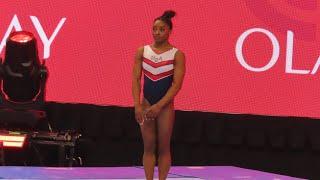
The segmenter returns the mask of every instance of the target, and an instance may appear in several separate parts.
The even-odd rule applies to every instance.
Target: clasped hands
[[[135,108],[135,117],[138,123],[139,123],[141,127],[146,119],[147,121],[151,120],[155,120],[155,119],[159,114],[161,110],[161,107],[159,105],[155,104],[149,107],[144,110],[143,109],[141,105],[139,105],[136,107]]]

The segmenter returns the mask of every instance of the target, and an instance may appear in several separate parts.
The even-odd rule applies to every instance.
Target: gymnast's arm
[[[154,108],[158,110],[151,110],[150,114],[146,114],[151,117],[156,117],[161,109],[171,102],[174,98],[177,93],[178,93],[182,86],[185,73],[185,56],[183,52],[179,51],[178,50],[175,56],[173,82],[171,86],[163,98],[153,106],[157,106]]]
[[[135,113],[136,120],[140,122],[141,121],[142,121],[143,114],[142,116],[143,111],[142,108],[140,101],[141,85],[142,66],[142,60],[144,48],[143,47],[139,47],[137,51],[135,57],[133,70],[132,85],[132,94],[134,103]]]

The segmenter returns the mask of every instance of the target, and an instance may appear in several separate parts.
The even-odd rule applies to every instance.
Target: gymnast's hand
[[[144,119],[143,115],[144,117],[143,113],[144,115],[143,109],[141,105],[137,105],[136,107],[135,105],[135,117],[137,122],[141,125],[142,125],[144,121]]]
[[[155,119],[159,114],[161,110],[161,107],[159,105],[155,104],[153,105],[147,109],[146,109],[145,113],[145,117],[149,120],[149,119],[151,120],[155,120]]]

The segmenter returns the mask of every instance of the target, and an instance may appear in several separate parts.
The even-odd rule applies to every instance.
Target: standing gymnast
[[[172,23],[171,18],[175,16],[175,11],[165,11],[162,16],[156,18],[153,23],[152,32],[154,40],[152,44],[138,48],[135,57],[135,61],[133,71],[133,77],[132,92],[134,101],[135,117],[140,126],[144,145],[143,164],[146,177],[149,180],[153,179],[154,173],[154,168],[158,159],[159,179],[162,180],[166,179],[171,165],[170,141],[174,122],[174,98],[182,86],[185,72],[185,57],[183,52],[179,50],[168,42],[172,29]],[[144,75],[143,97],[140,101],[141,81],[142,71]]]

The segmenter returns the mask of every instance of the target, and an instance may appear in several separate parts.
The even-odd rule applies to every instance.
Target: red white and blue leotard
[[[143,65],[144,81],[144,89],[143,87],[144,98],[152,105],[156,103],[165,95],[172,84],[173,79],[174,67],[174,61],[175,53],[179,50],[173,47],[173,48],[160,54],[155,53],[149,45],[145,45],[144,48],[143,58],[143,62],[142,67]]]

